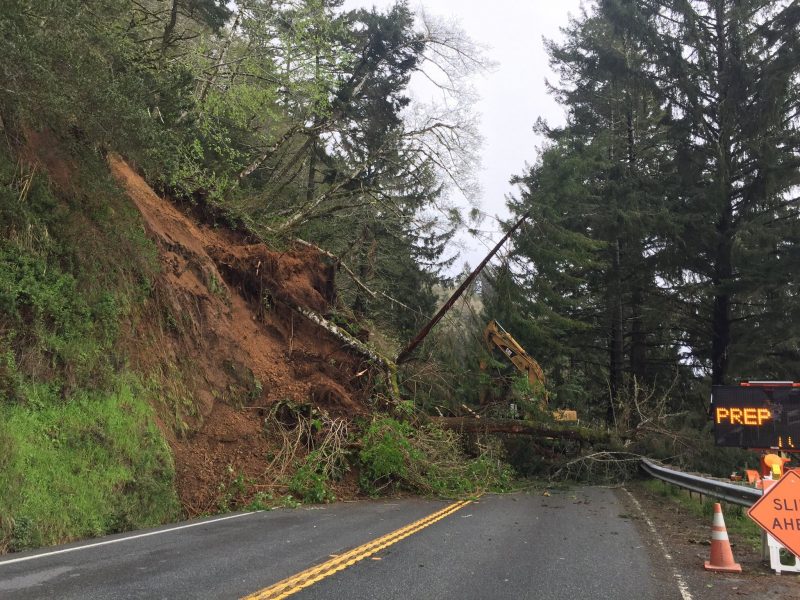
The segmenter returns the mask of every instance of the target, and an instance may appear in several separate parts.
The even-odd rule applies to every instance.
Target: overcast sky
[[[487,56],[498,65],[492,72],[475,79],[474,84],[480,98],[476,108],[480,116],[483,145],[481,150],[482,170],[478,178],[482,185],[481,209],[490,215],[507,216],[504,197],[513,190],[508,181],[511,175],[523,173],[525,163],[535,162],[539,141],[532,131],[533,125],[540,115],[551,124],[564,123],[563,111],[546,92],[545,79],[557,81],[549,67],[542,38],[561,39],[559,28],[566,25],[570,14],[577,17],[581,0],[426,0],[421,3],[427,13],[457,20],[467,35],[480,44],[488,47]],[[488,239],[477,239],[464,233],[461,237],[461,256],[454,271],[459,271],[465,260],[474,267],[485,255],[491,245]],[[386,8],[394,4],[394,0],[346,0],[345,8],[371,7]],[[479,228],[483,231],[499,231],[496,221],[487,217]],[[410,5],[415,11],[421,5],[411,0]]]

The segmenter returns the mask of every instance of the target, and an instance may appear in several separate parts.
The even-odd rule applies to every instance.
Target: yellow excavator
[[[495,348],[499,349],[517,369],[526,375],[532,389],[544,388],[545,382],[544,373],[536,360],[529,356],[522,346],[495,320],[490,320],[483,332],[484,341],[490,352]],[[558,421],[578,421],[576,410],[560,409],[552,412],[554,419]],[[544,409],[547,400],[545,395],[542,404]]]

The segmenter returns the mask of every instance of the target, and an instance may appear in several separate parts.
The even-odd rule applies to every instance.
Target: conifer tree
[[[553,91],[568,113],[568,125],[557,129],[539,128],[549,141],[534,168],[516,180],[524,186],[521,197],[509,205],[518,214],[532,208],[534,224],[514,241],[527,263],[517,277],[528,301],[527,310],[542,322],[574,378],[577,370],[598,388],[608,381],[610,419],[615,401],[636,377],[638,385],[677,376],[687,382],[706,372],[712,383],[728,382],[732,376],[792,378],[798,364],[797,287],[791,278],[797,259],[800,150],[798,132],[800,62],[797,37],[800,9],[796,2],[714,0],[647,2],[635,0],[602,0],[569,27],[565,43],[549,47],[563,84]]]
[[[679,296],[692,312],[686,316],[700,321],[687,327],[687,335],[698,365],[708,370],[713,384],[726,383],[733,376],[769,377],[792,374],[799,360],[796,340],[797,299],[792,290],[793,249],[798,239],[797,192],[800,144],[798,126],[800,59],[800,6],[795,2],[776,2],[768,0],[694,0],[690,2],[663,2],[661,10],[652,17],[653,75],[667,94],[673,126],[675,158],[681,180],[672,211],[684,217],[680,235],[671,241],[670,249],[676,253],[672,281],[679,289]],[[779,367],[769,356],[775,352],[788,362]]]
[[[538,128],[550,141],[537,166],[519,180],[525,190],[517,211],[532,206],[535,224],[516,240],[518,250],[531,260],[531,296],[553,324],[552,331],[562,337],[561,346],[572,349],[572,363],[577,357],[582,367],[569,366],[573,376],[577,370],[594,383],[595,395],[604,397],[603,387],[607,386],[606,419],[613,420],[613,404],[636,376],[639,382],[654,378],[665,366],[663,352],[665,329],[657,308],[664,299],[656,283],[658,237],[664,214],[665,187],[670,179],[668,156],[660,152],[665,134],[661,93],[643,74],[644,45],[625,23],[613,20],[615,6],[605,5],[571,24],[565,44],[549,44],[552,63],[561,78],[561,86],[552,90],[568,112],[568,125],[555,130],[541,123]]]

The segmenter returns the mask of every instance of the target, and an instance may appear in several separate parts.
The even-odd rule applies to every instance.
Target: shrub
[[[362,450],[358,453],[361,466],[361,479],[362,487],[369,491],[374,492],[377,488],[393,481],[401,481],[407,478],[408,469],[412,462],[419,462],[421,458],[411,444],[412,428],[407,423],[403,423],[389,417],[373,420],[367,427],[361,441]]]
[[[324,461],[319,451],[315,450],[309,453],[290,479],[288,487],[290,493],[305,503],[323,503],[334,502],[336,498],[329,486],[329,480],[325,473]]]
[[[417,428],[389,417],[379,417],[367,425],[359,442],[360,485],[367,493],[374,494],[388,488],[393,488],[446,497],[470,494],[486,490],[501,490],[510,487],[512,479],[511,469],[502,461],[498,444],[490,443],[480,447],[478,457],[470,458],[465,455],[458,434],[433,425],[427,425]]]

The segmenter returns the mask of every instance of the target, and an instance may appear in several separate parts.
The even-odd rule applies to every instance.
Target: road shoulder
[[[800,600],[800,576],[791,574],[777,575],[762,562],[760,551],[735,534],[729,531],[734,557],[742,567],[742,574],[726,574],[707,572],[702,565],[710,556],[711,519],[705,520],[674,499],[656,494],[639,482],[632,482],[617,491],[621,501],[627,508],[626,516],[635,523],[643,539],[648,540],[647,546],[654,564],[663,567],[662,572],[670,578],[673,567],[685,582],[694,600],[728,600],[732,598],[751,598],[761,600]],[[667,560],[665,553],[654,539],[646,518],[651,522],[671,558]],[[639,509],[625,490],[635,498],[644,514]]]

